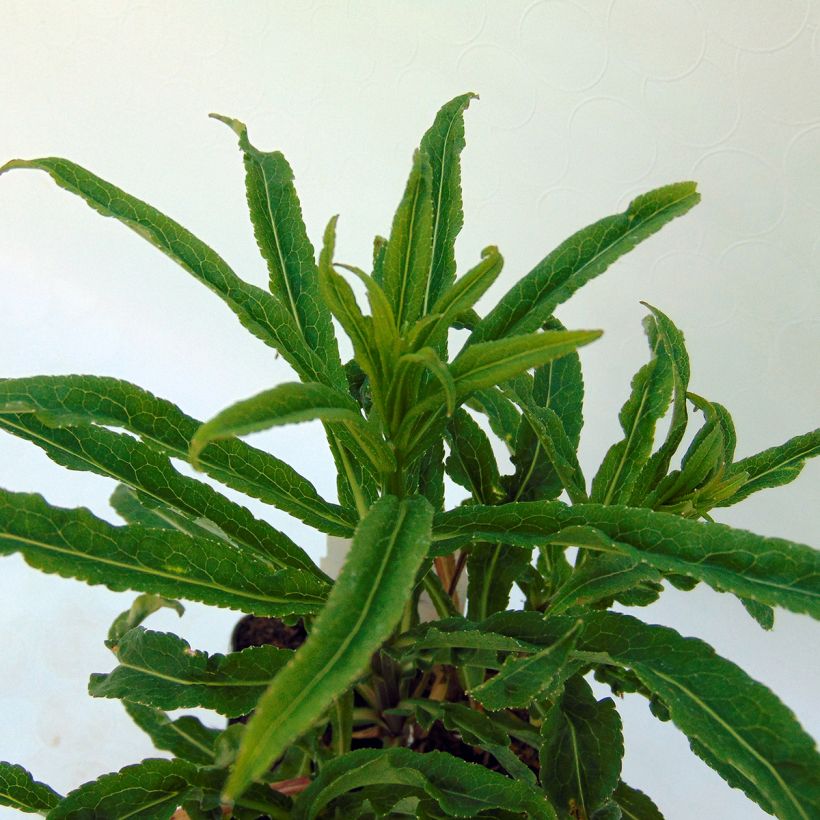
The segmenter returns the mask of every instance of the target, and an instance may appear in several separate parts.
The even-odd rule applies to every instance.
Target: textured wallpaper
[[[816,426],[820,383],[817,356],[820,331],[820,3],[815,0],[542,0],[538,2],[148,2],[0,0],[0,158],[65,155],[167,212],[215,247],[242,276],[261,284],[267,279],[245,213],[241,160],[232,133],[206,116],[211,110],[245,120],[258,146],[282,149],[293,165],[309,230],[315,243],[328,217],[339,212],[339,258],[366,265],[373,235],[388,230],[419,137],[442,102],[468,89],[481,94],[466,115],[468,145],[463,162],[466,225],[456,250],[463,271],[487,244],[498,244],[507,263],[489,298],[496,297],[569,233],[624,206],[640,191],[678,179],[697,179],[704,201],[574,296],[558,313],[568,327],[603,328],[604,338],[582,351],[587,392],[580,461],[589,476],[619,431],[617,417],[632,375],[649,355],[641,327],[643,299],[665,310],[686,334],[692,365],[691,390],[729,406],[738,426],[740,458]],[[36,173],[14,173],[0,179],[0,376],[82,372],[117,376],[139,383],[200,416],[291,376],[285,363],[247,335],[218,300],[135,235],[98,215]],[[92,700],[86,693],[88,674],[113,666],[102,641],[109,622],[133,597],[37,574],[16,557],[0,560],[0,631],[4,638],[0,696],[0,759],[18,760],[61,791],[153,753],[117,702]],[[762,633],[733,598],[702,589],[687,595],[671,591],[644,616],[703,637],[776,691],[814,734],[820,734],[816,697],[818,628],[807,620],[779,612],[774,632]],[[623,778],[650,793],[671,820],[713,816],[742,819],[764,816],[690,753],[683,735],[651,718],[643,700],[622,703],[628,752]],[[86,473],[67,473],[25,443],[0,437],[0,487],[44,493],[54,504],[88,507],[111,520],[109,481]],[[719,513],[726,523],[810,543],[818,540],[818,467],[811,464],[797,483]],[[261,434],[253,442],[297,463],[325,495],[334,494],[330,460],[313,426]],[[155,617],[155,628],[176,628],[199,649],[224,651],[234,615],[192,605],[179,624],[172,613]],[[253,507],[319,557],[325,547],[321,536],[276,510]]]

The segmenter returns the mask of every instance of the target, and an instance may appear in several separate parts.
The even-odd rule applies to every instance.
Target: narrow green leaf
[[[432,173],[430,161],[424,153],[416,152],[408,182],[394,219],[383,262],[383,286],[399,328],[411,325],[425,312],[425,296],[426,274],[431,269],[433,224]]]
[[[467,592],[468,604],[467,615],[472,620],[481,620],[493,613],[507,608],[513,585],[523,570],[530,564],[531,552],[525,549],[500,543],[486,543],[480,542],[470,545],[467,567],[468,588]]]
[[[515,453],[514,445],[521,421],[520,413],[513,403],[496,387],[477,390],[467,401],[467,406],[484,414],[487,418],[493,433]]]
[[[222,298],[234,312],[245,327],[264,342],[278,350],[303,379],[324,381],[329,378],[322,360],[305,344],[289,311],[278,298],[240,279],[217,253],[180,225],[151,206],[70,161],[59,158],[44,158],[32,160],[13,160],[0,168],[0,174],[15,168],[33,168],[46,171],[59,186],[81,197],[99,214],[117,219],[159,249]]]
[[[763,489],[785,485],[797,478],[807,460],[820,454],[820,428],[811,432],[797,436],[778,446],[773,447],[734,463],[728,470],[728,478],[746,473],[746,478],[740,488],[729,498],[718,502],[717,506],[723,507],[732,505],[746,498],[753,493]]]
[[[690,371],[689,359],[683,334],[662,311],[645,302],[641,302],[653,313],[653,320],[647,323],[651,344],[656,337],[659,342],[658,354],[667,357],[671,366],[673,385],[673,399],[670,425],[664,442],[648,460],[642,469],[636,481],[630,504],[638,506],[647,493],[661,481],[668,472],[671,459],[683,439],[687,424],[687,411],[686,402]]]
[[[200,452],[212,441],[263,430],[276,426],[316,419],[320,419],[330,424],[342,424],[350,432],[374,468],[379,472],[389,472],[396,467],[393,454],[368,421],[362,416],[349,396],[319,383],[305,383],[293,382],[283,384],[231,405],[199,428],[191,441],[190,458],[196,464]]]
[[[79,579],[91,584],[103,584],[114,591],[133,590],[186,599],[261,615],[277,616],[315,612],[327,597],[327,586],[312,574],[299,570],[274,570],[255,555],[225,542],[191,538],[176,532],[137,526],[115,527],[94,516],[86,508],[68,509],[50,506],[40,495],[0,491],[0,555],[21,552],[27,563],[42,571]]]
[[[541,366],[601,337],[601,331],[544,331],[501,340],[471,345],[463,349],[451,365],[451,370],[460,397],[481,389],[503,383],[529,369]]]
[[[544,716],[541,733],[544,740],[541,749],[541,784],[563,818],[590,818],[611,797],[619,781],[624,745],[620,718],[611,697],[598,701],[584,679],[577,676],[567,681],[563,692]]]
[[[694,182],[681,182],[653,190],[634,199],[625,212],[605,218],[573,235],[547,256],[525,277],[512,287],[493,310],[477,325],[470,338],[470,344],[533,332],[553,313],[556,306],[567,300],[575,291],[672,219],[685,213],[700,200]]]
[[[218,730],[206,727],[196,718],[187,715],[173,720],[161,710],[124,699],[123,704],[130,717],[151,739],[157,749],[167,751],[177,757],[199,765],[213,765],[215,758],[215,744],[220,734]]]
[[[72,791],[49,814],[50,820],[87,820],[91,818],[116,818],[120,820],[135,818],[142,820],[167,820],[190,793],[196,780],[197,770],[192,764],[178,759],[172,760],[153,758],[126,767],[115,773],[107,774]]]
[[[587,499],[584,477],[576,453],[576,448],[569,438],[561,418],[556,411],[548,406],[538,406],[519,391],[512,386],[502,391],[521,408],[522,414],[559,481],[561,487],[565,489],[573,503],[584,503]],[[529,465],[524,461],[515,462],[517,467],[524,464],[528,470],[534,470],[538,456],[536,452],[529,460]],[[523,473],[518,487],[525,489],[529,474]]]
[[[170,633],[154,632],[137,626],[112,645],[119,664],[111,673],[91,675],[88,692],[95,697],[120,698],[164,710],[195,707],[212,709],[228,717],[234,717],[250,713],[277,671],[284,666],[293,655],[291,651],[266,645],[250,647],[240,652],[210,655],[191,649],[188,642]]]
[[[431,347],[423,347],[414,352],[404,354],[398,363],[416,364],[420,365],[428,371],[438,382],[444,394],[447,415],[452,416],[455,411],[457,398],[456,385],[448,367],[439,357],[435,350]]]
[[[448,473],[452,479],[469,490],[476,501],[483,504],[495,504],[504,497],[498,467],[489,439],[472,417],[462,409],[458,409],[450,420],[448,426],[448,440],[450,448],[450,455],[446,463]]]
[[[127,382],[105,377],[83,376],[36,376],[31,378],[0,380],[0,414],[35,412],[48,427],[84,424],[109,425],[126,429],[169,456],[187,459],[191,440],[202,423],[185,414],[175,405]],[[356,519],[355,513],[321,499],[313,485],[284,462],[237,439],[229,439],[211,444],[199,454],[199,466],[212,477],[236,490],[276,506],[324,532],[345,536],[351,535]]]
[[[113,621],[108,633],[107,640],[112,643],[118,642],[126,632],[141,624],[152,614],[163,608],[169,608],[175,610],[180,617],[184,614],[184,607],[180,602],[157,595],[143,594],[136,598],[129,609],[123,612]]]
[[[292,662],[282,670],[261,699],[247,730],[237,762],[225,789],[228,798],[237,797],[252,780],[261,775],[286,746],[306,730],[357,677],[398,622],[422,562],[429,548],[432,509],[426,499],[417,496],[401,502],[388,495],[377,502],[357,528],[346,563],[328,598],[327,603],[315,620],[308,640],[297,652]]]
[[[429,270],[425,278],[423,313],[428,313],[430,308],[453,282],[456,270],[454,250],[455,240],[463,225],[460,155],[465,145],[463,115],[471,100],[478,97],[473,92],[458,96],[444,105],[438,112],[432,125],[422,138],[419,151],[425,155],[431,166],[433,219],[432,234],[432,250]]]
[[[820,811],[816,776],[820,762],[812,740],[800,727],[793,714],[770,690],[748,677],[739,667],[715,654],[713,649],[700,640],[683,637],[670,628],[648,625],[628,616],[611,613],[591,615],[578,649],[607,652],[615,664],[629,667],[647,687],[665,703],[675,724],[689,737],[693,750],[718,772],[729,784],[741,789],[767,811],[785,819],[812,820]]]
[[[820,553],[808,546],[776,538],[765,537],[721,524],[694,521],[645,509],[587,504],[570,507],[554,502],[522,502],[493,507],[463,507],[437,515],[434,524],[433,554],[447,554],[458,546],[475,541],[503,540],[507,543],[532,546],[568,527],[583,525],[601,530],[610,540],[607,545],[597,544],[597,550],[609,551],[646,563],[664,574],[675,573],[704,581],[718,591],[726,591],[772,606],[778,606],[820,617]]]
[[[498,277],[503,267],[503,258],[495,246],[489,246],[483,249],[481,261],[457,281],[453,286],[446,290],[431,308],[429,315],[435,318],[431,321],[417,323],[410,335],[409,345],[413,350],[426,345],[435,346],[446,339],[447,332],[457,318],[467,313]]]
[[[631,496],[636,483],[649,458],[653,445],[656,422],[665,414],[671,399],[673,388],[673,370],[670,359],[662,346],[661,337],[652,329],[656,326],[651,318],[645,324],[650,339],[652,359],[638,371],[632,380],[630,396],[619,413],[619,420],[625,436],[608,450],[592,483],[590,499],[595,502],[606,504],[626,503]]]
[[[46,814],[58,804],[61,799],[60,795],[48,786],[34,779],[30,772],[16,764],[0,761],[0,806],[8,806],[22,812]]]
[[[664,820],[663,816],[652,800],[645,794],[639,790],[631,787],[622,781],[618,785],[613,795],[615,801],[621,810],[624,820]]]
[[[0,411],[0,427],[43,448],[52,459],[70,469],[83,469],[122,481],[138,492],[140,501],[156,509],[170,508],[177,516],[177,523],[190,522],[188,527],[176,526],[180,530],[196,537],[227,541],[251,551],[275,568],[289,567],[302,569],[324,578],[309,556],[289,538],[266,522],[256,518],[244,507],[223,496],[208,485],[183,475],[173,467],[169,458],[150,446],[128,435],[94,425],[84,425],[56,428],[39,420],[36,413],[20,414],[5,414]]]
[[[326,763],[319,774],[295,802],[293,820],[312,820],[332,801],[351,790],[376,784],[390,785],[397,799],[407,795],[428,795],[447,816],[465,817],[476,816],[485,811],[501,810],[539,820],[548,820],[556,816],[545,797],[532,787],[480,766],[468,763],[446,753],[436,751],[421,755],[408,749],[392,748],[388,749],[362,749]]]
[[[247,199],[255,236],[260,252],[266,261],[270,277],[270,290],[288,309],[305,343],[323,362],[330,382],[339,388],[345,383],[329,309],[320,297],[314,249],[307,235],[300,204],[293,182],[293,171],[281,152],[262,152],[251,146],[245,124],[235,119],[212,114],[213,118],[225,123],[237,134],[244,159]]]
[[[567,670],[567,662],[574,647],[581,629],[580,620],[568,630],[565,635],[553,644],[525,658],[510,656],[497,674],[468,693],[487,709],[493,711],[509,708],[526,708],[541,695],[547,695],[561,681]]]

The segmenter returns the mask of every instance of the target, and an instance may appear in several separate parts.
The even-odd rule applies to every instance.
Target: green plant
[[[134,229],[220,296],[251,332],[282,355],[300,378],[234,404],[203,425],[170,403],[124,381],[88,375],[0,379],[0,428],[32,442],[69,470],[90,470],[120,482],[110,501],[127,525],[114,527],[85,510],[54,508],[38,495],[0,491],[0,553],[20,552],[37,569],[141,594],[108,632],[117,667],[90,680],[91,695],[121,699],[131,716],[172,759],[149,759],[59,796],[19,766],[0,764],[0,803],[55,818],[204,817],[489,817],[660,818],[651,799],[620,781],[623,734],[613,699],[595,697],[587,679],[645,696],[657,718],[673,721],[689,738],[693,751],[769,813],[804,820],[820,815],[815,745],[776,696],[701,641],[609,610],[614,602],[640,607],[656,600],[666,582],[686,590],[700,582],[737,596],[763,628],[771,627],[774,606],[820,616],[820,561],[812,548],[714,523],[709,512],[794,479],[820,445],[820,430],[735,462],[735,433],[727,409],[688,391],[689,363],[682,333],[662,311],[646,305],[651,358],[637,373],[620,417],[625,436],[611,447],[589,485],[576,456],[582,422],[583,384],[578,349],[600,333],[565,330],[553,312],[581,286],[700,199],[693,182],[676,183],[637,197],[625,211],[584,228],[550,253],[482,318],[473,307],[501,272],[502,256],[490,246],[474,268],[456,278],[454,243],[462,224],[459,166],[468,93],[445,104],[422,140],[388,238],[376,238],[371,273],[334,261],[336,218],[328,225],[318,263],[303,224],[291,170],[282,154],[257,151],[240,121],[219,117],[239,135],[254,235],[271,274],[269,293],[241,280],[212,249],[160,212],[64,159],[14,160],[1,169],[38,168],[98,211]],[[308,639],[296,652],[267,645],[209,658],[175,635],[147,630],[143,620],[181,598],[306,624]],[[325,499],[291,466],[237,438],[249,432],[320,418],[338,470],[339,504]],[[187,458],[210,478],[278,508],[329,534],[352,538],[351,552],[334,584],[291,539],[206,484],[177,472],[171,458]],[[171,719],[164,711],[196,705],[233,717],[255,712],[249,723],[214,730],[191,716]],[[509,448],[515,472],[502,475],[479,417]],[[687,427],[690,403],[705,418],[676,469],[670,469]],[[470,493],[463,505],[444,511],[444,471]],[[339,356],[331,316],[351,339],[356,357],[344,365]],[[420,623],[416,606],[423,591],[433,600],[440,619]],[[371,311],[364,315],[341,268],[363,283]],[[469,332],[457,356],[447,356],[452,327]],[[522,610],[506,611],[513,583],[526,595]],[[671,407],[670,429],[655,448],[655,426]],[[458,577],[468,572],[466,611],[456,593]]]

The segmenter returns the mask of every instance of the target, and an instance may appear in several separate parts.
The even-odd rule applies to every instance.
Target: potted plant
[[[624,431],[589,481],[576,456],[582,422],[583,386],[578,348],[596,340],[599,330],[565,330],[554,313],[581,286],[699,201],[694,182],[680,182],[645,193],[620,212],[579,231],[540,261],[482,317],[473,308],[501,272],[502,255],[488,246],[473,268],[456,277],[454,243],[462,224],[459,157],[464,145],[463,115],[474,94],[448,101],[422,139],[388,237],[376,237],[370,272],[335,260],[336,217],[329,221],[317,263],[285,157],[253,148],[243,123],[219,116],[239,137],[254,235],[270,272],[269,292],[242,281],[215,251],[159,211],[65,159],[12,160],[2,170],[38,168],[98,211],[134,229],[222,298],[248,330],[286,359],[299,379],[234,404],[204,424],[132,383],[97,376],[43,376],[0,380],[0,427],[37,445],[59,464],[108,476],[118,482],[110,501],[126,524],[115,527],[83,509],[57,509],[39,495],[0,491],[0,547],[44,571],[141,594],[107,633],[114,668],[90,679],[91,695],[118,699],[167,757],[144,760],[60,796],[19,766],[0,763],[0,803],[55,818],[404,817],[658,818],[653,800],[620,780],[623,737],[615,701],[594,695],[589,680],[646,697],[654,714],[685,732],[695,753],[765,810],[785,819],[820,817],[815,744],[775,695],[701,641],[612,610],[614,603],[643,607],[657,599],[667,583],[684,590],[701,583],[739,598],[752,618],[769,629],[775,607],[820,616],[820,560],[810,547],[716,524],[710,512],[794,479],[820,445],[818,430],[737,461],[732,420],[724,406],[689,391],[689,363],[681,330],[658,307],[645,306],[650,358],[637,372],[619,418]],[[208,657],[174,634],[152,631],[143,622],[160,607],[177,606],[182,598],[274,619],[288,640]],[[338,472],[338,502],[325,499],[295,468],[241,440],[246,433],[311,419],[321,419]],[[337,579],[332,580],[290,538],[207,484],[178,472],[170,459],[183,458],[217,481],[353,544]],[[219,729],[165,711],[197,706],[250,721]],[[444,509],[444,473],[470,494],[464,504]],[[487,431],[508,446],[515,472],[502,476]],[[332,318],[352,340],[354,359],[340,360]],[[698,431],[674,467],[693,408],[702,415]],[[433,620],[419,618],[417,603],[424,592],[436,608]],[[347,280],[361,281],[370,307],[365,313]],[[525,594],[522,608],[508,609],[513,584]],[[655,426],[669,411],[669,429],[656,445]],[[466,602],[457,589],[466,572]]]

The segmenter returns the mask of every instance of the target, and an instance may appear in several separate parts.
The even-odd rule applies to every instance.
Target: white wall
[[[583,351],[587,389],[586,427],[580,458],[588,476],[618,433],[617,416],[632,373],[646,358],[639,299],[661,306],[685,331],[693,364],[692,390],[728,405],[736,420],[742,457],[816,425],[820,190],[820,3],[803,0],[728,0],[503,2],[106,2],[66,3],[0,0],[0,158],[66,155],[168,212],[223,253],[240,274],[260,284],[266,279],[245,214],[240,159],[232,133],[205,117],[211,110],[245,119],[257,146],[283,149],[294,167],[310,233],[316,242],[329,215],[340,211],[340,257],[366,264],[372,235],[387,231],[417,141],[441,103],[467,89],[482,94],[467,113],[468,147],[464,157],[465,229],[457,247],[460,264],[471,265],[485,244],[498,243],[508,262],[486,305],[572,230],[623,207],[635,193],[677,179],[698,179],[704,202],[593,282],[559,311],[566,325],[604,328],[605,338]],[[287,367],[242,330],[219,300],[139,238],[55,187],[43,174],[16,172],[0,179],[0,375],[90,372],[127,378],[173,400],[198,417],[290,376]],[[116,702],[87,698],[87,675],[113,665],[101,642],[108,623],[132,597],[37,574],[15,556],[0,563],[0,627],[4,640],[0,695],[0,759],[17,760],[62,791],[152,752]],[[817,630],[807,620],[779,612],[774,633],[762,633],[729,596],[702,589],[687,596],[671,591],[644,616],[707,639],[777,691],[816,735]],[[651,718],[642,700],[623,703],[628,750],[624,779],[651,794],[669,818],[761,816],[689,752],[682,735]],[[0,487],[44,493],[54,504],[87,506],[109,518],[107,480],[61,470],[36,449],[4,435],[0,440]],[[809,543],[818,539],[816,464],[793,486],[763,494],[717,516],[728,523]],[[258,438],[332,494],[334,482],[316,431],[306,426]],[[199,648],[223,651],[234,615],[192,606],[180,625],[171,614],[153,621],[159,628],[178,628]],[[250,505],[319,556],[323,538],[277,511]]]

